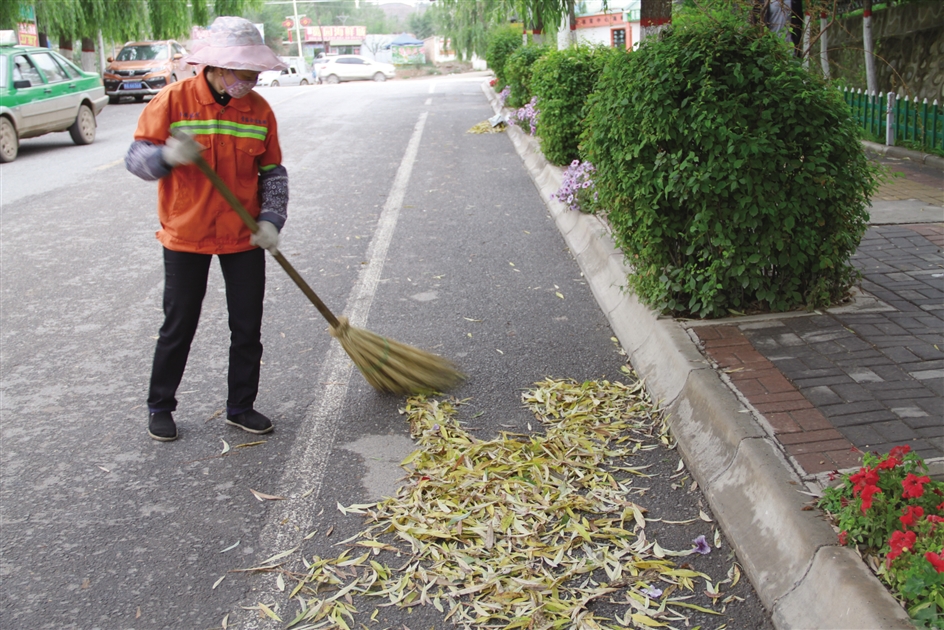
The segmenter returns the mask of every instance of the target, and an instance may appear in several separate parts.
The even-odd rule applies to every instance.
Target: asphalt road
[[[255,406],[272,418],[277,429],[261,439],[223,424],[228,333],[222,279],[214,264],[201,321],[179,396],[178,441],[160,444],[147,437],[145,399],[154,341],[161,322],[162,267],[156,215],[156,186],[127,174],[122,161],[143,103],[106,106],[94,145],[76,148],[65,133],[24,141],[17,161],[0,167],[0,306],[0,518],[0,627],[13,629],[214,628],[228,615],[230,628],[270,627],[246,607],[262,602],[292,610],[270,576],[231,572],[298,545],[308,531],[335,532],[304,542],[304,553],[332,553],[331,544],[361,529],[359,519],[338,513],[334,505],[369,502],[394,493],[401,461],[414,448],[396,397],[378,394],[365,383],[328,334],[325,322],[274,261],[269,263],[261,392]],[[470,378],[455,394],[468,400],[466,420],[474,434],[487,439],[503,429],[527,434],[533,417],[521,406],[520,393],[544,377],[618,379],[625,357],[506,135],[465,133],[492,114],[477,74],[433,79],[259,90],[275,107],[292,195],[281,250],[330,307],[363,327],[455,359]],[[646,506],[664,519],[687,520],[708,509],[697,491],[670,492],[667,475],[676,471],[677,454],[666,449],[646,455],[666,479],[655,480]],[[769,617],[745,579],[733,592],[741,597],[720,617],[699,618],[705,627],[770,628]],[[701,521],[702,529],[662,527],[666,548],[680,548],[712,527]],[[424,609],[395,619],[408,627],[447,627],[435,609]],[[727,542],[699,568],[722,578],[731,563]],[[258,501],[251,490],[286,499]]]

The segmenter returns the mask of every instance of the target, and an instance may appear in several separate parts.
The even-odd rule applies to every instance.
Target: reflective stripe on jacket
[[[170,84],[150,101],[140,116],[134,139],[164,145],[172,130],[184,130],[208,148],[202,154],[207,163],[215,170],[254,218],[260,214],[259,174],[278,167],[282,161],[275,117],[268,103],[255,92],[222,106],[215,101],[204,74]],[[175,168],[158,182],[158,213],[162,228],[156,236],[166,248],[176,251],[212,254],[235,253],[251,249],[249,229],[201,171],[193,164]]]

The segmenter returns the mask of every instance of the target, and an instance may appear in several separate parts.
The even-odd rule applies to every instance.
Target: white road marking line
[[[349,300],[348,305],[349,319],[353,326],[364,326],[369,308],[381,276],[386,256],[398,218],[406,190],[417,155],[420,141],[427,117],[429,112],[421,112],[395,178],[394,183],[385,203],[375,232],[367,251],[368,265],[362,270],[360,279],[352,292],[353,303]]]
[[[425,101],[424,105],[428,105],[427,106],[432,104],[432,98],[429,98]]]
[[[281,552],[297,544],[300,537],[311,529],[314,500],[318,498],[354,366],[339,343],[333,341],[316,383],[324,387],[321,394],[310,406],[308,415],[300,426],[304,428],[297,439],[278,485],[279,493],[292,499],[270,509],[260,536],[260,545],[263,554]],[[387,252],[396,226],[406,190],[417,155],[428,112],[423,112],[419,117],[383,208],[367,252],[368,263],[361,273],[347,300],[345,312],[353,326],[363,327],[367,320],[370,306],[380,280]],[[262,596],[275,593],[274,576],[267,575],[255,583],[246,600],[252,600],[256,591]],[[239,628],[256,629],[267,623],[255,614],[239,609],[238,614],[244,618]],[[300,500],[304,493],[307,500]]]

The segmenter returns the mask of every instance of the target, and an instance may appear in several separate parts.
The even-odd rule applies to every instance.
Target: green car
[[[0,32],[0,163],[11,162],[17,157],[20,139],[35,137],[48,133],[68,130],[73,141],[80,146],[95,141],[96,117],[108,102],[102,80],[97,74],[85,72],[59,54],[44,48],[6,44],[11,39],[7,32]]]

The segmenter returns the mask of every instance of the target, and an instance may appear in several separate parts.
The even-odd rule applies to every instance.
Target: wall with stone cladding
[[[873,37],[877,54],[876,69],[879,91],[884,92],[894,91],[900,95],[907,94],[920,100],[927,97],[929,103],[935,99],[944,104],[944,0],[924,0],[874,12],[872,17]],[[842,78],[852,87],[865,89],[866,81],[862,34],[862,16],[838,20],[828,31],[830,65],[833,78]],[[817,43],[811,52],[811,69],[819,67],[819,47]]]

